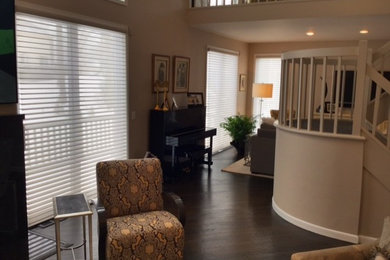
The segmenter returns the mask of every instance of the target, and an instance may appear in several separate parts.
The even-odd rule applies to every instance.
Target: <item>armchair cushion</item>
[[[265,125],[273,126],[273,125],[275,121],[275,119],[271,117],[272,118],[262,118],[262,124],[267,124]]]
[[[369,260],[389,259],[390,257],[390,216],[387,216],[384,220],[383,228],[382,229],[382,233],[378,243],[379,244],[373,247]]]
[[[97,163],[97,177],[98,201],[96,209],[98,214],[99,254],[99,259],[183,259],[184,231],[182,224],[184,220],[183,201],[175,194],[162,192],[162,173],[160,161],[156,158],[145,158],[116,161],[109,161]]]
[[[162,175],[160,163],[158,159],[151,158],[140,160],[132,159],[128,160],[101,162],[97,164],[97,175],[99,195],[99,202],[104,206],[107,218],[158,210],[163,210],[162,189]]]
[[[106,253],[107,259],[131,259],[131,256],[136,256],[140,259],[183,259],[183,254],[182,250],[184,246],[184,231],[183,227],[176,217],[165,211],[152,211],[154,212],[143,213],[113,218],[107,220],[107,224],[108,234],[107,238]]]

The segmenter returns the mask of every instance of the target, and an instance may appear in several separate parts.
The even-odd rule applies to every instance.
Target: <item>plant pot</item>
[[[237,153],[237,159],[240,159],[244,157],[245,153],[245,142],[243,141],[233,141],[229,143],[236,149]]]

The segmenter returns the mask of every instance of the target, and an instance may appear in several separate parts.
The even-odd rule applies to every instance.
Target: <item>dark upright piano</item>
[[[163,111],[151,110],[150,119],[149,146],[150,151],[160,159],[165,170],[174,170],[180,166],[181,158],[190,162],[191,166],[197,163],[204,163],[208,165],[209,169],[212,164],[212,137],[216,135],[216,128],[205,128],[205,113],[206,111],[204,106],[197,106],[184,109],[169,111]],[[205,144],[206,137],[210,139],[208,147]],[[207,160],[203,160],[204,154],[207,154]]]

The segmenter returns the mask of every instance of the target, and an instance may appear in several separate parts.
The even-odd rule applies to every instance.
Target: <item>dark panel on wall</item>
[[[17,79],[16,64],[15,29],[15,13],[14,0],[0,0],[0,103],[17,103]]]
[[[0,116],[0,259],[28,259],[28,239],[27,232],[28,226],[27,221],[26,198],[25,168],[24,159],[24,143],[23,116],[19,115],[13,116]]]

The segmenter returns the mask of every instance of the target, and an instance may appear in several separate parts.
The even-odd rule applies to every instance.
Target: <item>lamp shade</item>
[[[254,83],[253,86],[252,93],[252,97],[267,98],[272,98],[273,84],[269,83]]]

